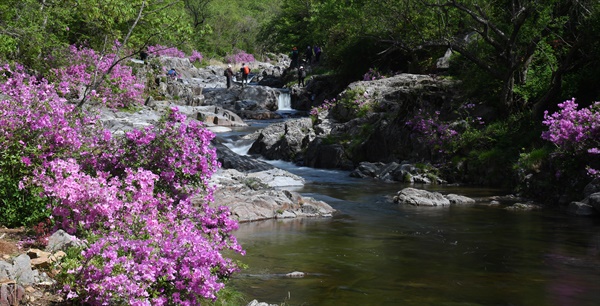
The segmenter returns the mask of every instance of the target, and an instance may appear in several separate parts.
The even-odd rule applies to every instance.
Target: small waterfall
[[[281,90],[279,91],[278,102],[278,110],[292,110],[291,105],[291,98],[289,90]]]

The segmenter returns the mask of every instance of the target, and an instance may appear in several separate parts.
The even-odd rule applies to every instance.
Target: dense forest
[[[369,68],[376,68],[383,73],[405,72],[420,73],[434,73],[436,61],[449,47],[453,52],[451,75],[465,81],[474,97],[485,97],[485,102],[502,110],[505,115],[529,109],[541,112],[568,98],[575,97],[588,103],[597,97],[598,90],[593,81],[597,75],[598,45],[598,3],[594,1],[551,0],[547,1],[459,1],[395,0],[359,1],[328,0],[222,1],[214,0],[152,1],[14,1],[1,1],[0,55],[4,60],[17,61],[36,71],[51,69],[44,59],[68,45],[83,45],[105,52],[117,41],[127,48],[121,56],[129,56],[149,45],[171,46],[187,52],[198,49],[206,58],[221,58],[240,49],[257,56],[267,52],[289,52],[293,46],[321,45],[326,52],[328,65],[351,80],[360,78]]]
[[[205,178],[214,172],[214,153],[207,153],[208,136],[197,139],[191,136],[203,134],[196,125],[186,126],[188,132],[174,137],[171,132],[185,121],[175,111],[163,119],[159,130],[117,139],[88,128],[90,119],[76,112],[86,101],[84,97],[76,107],[55,104],[66,96],[62,83],[74,54],[81,56],[87,47],[99,62],[109,58],[104,75],[119,70],[125,59],[136,58],[151,48],[175,48],[198,59],[197,65],[206,65],[240,53],[251,54],[260,61],[269,53],[290,53],[293,47],[320,46],[324,52],[320,72],[345,85],[368,76],[386,77],[399,73],[429,74],[458,81],[464,94],[463,105],[469,105],[469,116],[480,118],[485,124],[467,129],[444,144],[445,159],[452,169],[465,162],[473,168],[497,171],[483,183],[512,187],[524,195],[550,201],[566,195],[572,200],[580,197],[585,186],[600,175],[600,117],[598,113],[600,62],[600,2],[593,0],[499,0],[254,0],[0,0],[0,74],[3,93],[13,99],[2,99],[3,114],[0,141],[4,148],[0,165],[0,194],[3,198],[3,224],[30,225],[48,216],[48,211],[35,210],[47,205],[38,195],[42,188],[60,201],[63,194],[58,184],[76,184],[59,180],[66,173],[79,173],[78,182],[118,189],[116,203],[144,211],[150,206],[168,212],[164,226],[175,220],[182,232],[195,233],[198,229],[186,221],[196,217],[206,223],[196,237],[172,237],[184,247],[186,240],[210,236],[210,254],[216,254],[201,277],[186,275],[186,281],[203,283],[198,292],[187,293],[166,279],[150,281],[148,287],[134,289],[153,294],[154,302],[177,303],[173,296],[165,298],[161,295],[165,287],[193,301],[198,296],[210,300],[223,285],[220,281],[235,271],[235,264],[219,255],[223,249],[241,250],[229,233],[234,227],[226,215],[209,210],[188,215],[190,190],[181,190],[180,186],[187,184],[206,192]],[[66,275],[64,281],[80,294],[94,285],[96,275],[94,256],[116,256],[118,250],[107,247],[109,243],[129,255],[147,251],[150,258],[157,244],[148,244],[135,249],[129,245],[131,233],[122,232],[109,242],[100,234],[107,228],[97,227],[103,218],[90,223],[68,224],[64,226],[85,227],[96,248],[86,254],[72,255],[80,261],[87,260],[88,283],[77,283],[76,275]],[[189,161],[189,148],[177,151],[186,169],[174,169],[170,177],[155,176],[149,172],[133,171],[133,166],[153,170],[158,161],[143,158],[146,153],[176,148],[178,142],[191,143],[195,154],[204,155],[204,167]],[[53,137],[51,142],[42,142],[42,137],[24,130],[23,114],[32,114],[33,108],[44,122],[54,117],[52,131],[38,134]],[[89,95],[96,94],[107,79],[87,71],[82,73],[93,75]],[[157,211],[147,212],[134,221],[142,227]],[[454,120],[453,114],[441,114],[432,125],[443,127],[442,120]],[[436,62],[448,53],[448,67],[442,67]],[[17,207],[6,199],[23,200],[27,207]],[[119,184],[109,181],[107,173],[123,181]],[[173,166],[170,161],[161,161],[162,170]],[[113,80],[108,90],[115,94],[117,82]],[[73,132],[72,138],[64,140],[61,133]],[[69,159],[76,150],[78,165]],[[24,188],[21,178],[32,176]],[[156,234],[149,230],[143,234],[146,238]],[[33,212],[23,219],[22,210]],[[58,215],[67,218],[69,212],[63,211]],[[85,212],[91,215],[102,213],[94,210]],[[151,261],[140,268],[151,269]],[[118,229],[126,223],[111,224]],[[46,167],[47,173],[33,167]],[[45,84],[60,83],[56,88]],[[104,155],[93,156],[104,149]],[[179,203],[173,207],[163,203]]]

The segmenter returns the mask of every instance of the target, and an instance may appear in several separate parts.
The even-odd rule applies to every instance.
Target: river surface
[[[273,220],[240,224],[239,230],[235,233],[246,252],[247,256],[233,256],[249,266],[233,277],[230,284],[249,298],[274,304],[297,305],[600,305],[600,221],[594,218],[572,217],[558,210],[512,211],[504,209],[510,202],[492,206],[488,196],[505,195],[505,191],[472,187],[414,186],[428,190],[465,195],[479,200],[475,205],[440,207],[415,207],[394,205],[391,199],[399,190],[409,185],[350,178],[348,172],[312,169],[283,162],[270,162],[307,179],[305,187],[293,190],[324,201],[339,211],[332,218]],[[294,271],[306,272],[305,278],[286,278],[285,274]],[[247,144],[242,144],[237,148],[242,152]]]

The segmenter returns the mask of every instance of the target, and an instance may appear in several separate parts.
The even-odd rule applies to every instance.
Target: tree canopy
[[[358,79],[371,67],[383,72],[448,73],[464,81],[471,94],[508,113],[532,107],[539,112],[575,95],[597,100],[599,92],[592,80],[599,75],[597,67],[599,56],[598,36],[600,3],[592,0],[502,1],[414,0],[277,0],[272,1],[214,0],[53,0],[5,0],[0,2],[0,59],[18,61],[35,70],[43,70],[46,57],[69,45],[83,45],[102,52],[118,40],[130,52],[139,52],[144,46],[156,44],[176,47],[184,51],[199,50],[209,58],[226,56],[240,50],[259,54],[268,51],[289,53],[295,45],[301,52],[308,46],[318,45],[322,47],[326,64],[350,80]],[[437,69],[435,63],[448,49],[453,51],[452,67],[448,72]]]

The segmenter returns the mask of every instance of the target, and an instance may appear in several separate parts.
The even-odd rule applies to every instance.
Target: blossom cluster
[[[178,49],[175,47],[170,47],[159,45],[152,45],[154,46],[149,46],[147,47],[148,53],[157,56],[165,56],[181,58],[185,58],[186,54],[182,51]]]
[[[371,81],[385,78],[385,76],[380,73],[377,69],[373,68],[369,68],[369,69],[363,76],[363,81]]]
[[[203,55],[199,52],[197,50],[193,50],[191,56],[189,58],[190,62],[194,62],[196,61],[201,62],[203,58]]]
[[[550,115],[546,110],[544,116],[543,124],[547,126],[548,130],[542,133],[541,137],[555,144],[563,154],[574,156],[586,156],[589,161],[590,157],[598,156],[600,152],[600,102],[596,102],[586,108],[578,109],[578,105],[574,98],[558,104],[560,110]],[[586,170],[590,176],[597,177],[600,172],[588,165]]]
[[[254,55],[250,54],[245,51],[241,50],[239,50],[235,52],[235,53],[227,55],[224,60],[226,63],[233,64],[246,63],[250,63],[255,61],[255,59]]]
[[[157,56],[164,56],[180,58],[187,58],[186,54],[182,51],[175,47],[168,47],[160,45],[147,46],[148,53]],[[203,55],[198,50],[192,50],[192,54],[188,57],[191,63],[196,61],[200,63],[203,59]]]
[[[54,75],[49,77],[51,80],[62,85],[60,91],[64,96],[74,95],[80,100],[85,93],[91,98],[101,102],[108,107],[126,107],[132,105],[143,103],[142,95],[144,89],[144,85],[138,81],[135,75],[133,75],[131,67],[115,63],[117,55],[114,53],[103,55],[98,54],[92,49],[83,47],[79,47],[72,45],[64,55],[64,60],[67,64],[59,68],[53,70]],[[107,78],[102,78],[105,73]]]
[[[337,100],[334,98],[330,100],[325,99],[321,105],[313,108],[311,109],[310,114],[312,116],[317,116],[321,113],[328,110],[332,109],[337,103]]]
[[[93,305],[119,304],[142,305],[198,305],[201,299],[215,299],[215,293],[223,287],[223,280],[237,269],[235,263],[221,254],[225,249],[243,253],[232,232],[237,226],[226,207],[213,208],[210,204],[214,188],[208,180],[219,167],[214,148],[209,147],[213,134],[196,121],[189,121],[175,108],[171,109],[155,127],[131,131],[122,136],[115,136],[102,128],[97,118],[70,104],[59,93],[73,87],[68,81],[54,85],[26,74],[21,66],[4,65],[0,69],[0,114],[0,144],[19,158],[21,172],[2,171],[2,175],[13,172],[21,181],[20,188],[41,188],[46,198],[54,225],[76,235],[87,242],[79,265],[68,271],[63,281],[69,298],[78,298],[81,302]]]
[[[417,133],[419,142],[438,151],[440,153],[444,153],[448,147],[450,143],[456,140],[459,134],[450,124],[443,121],[439,118],[440,113],[438,110],[431,113],[421,109],[419,109],[414,116],[405,123],[412,131]]]

